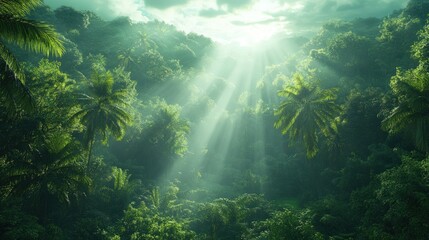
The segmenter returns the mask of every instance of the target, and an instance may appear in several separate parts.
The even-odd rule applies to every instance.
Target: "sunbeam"
[[[263,179],[266,174],[266,166],[265,159],[269,158],[266,152],[266,125],[273,125],[272,120],[264,116],[269,110],[269,105],[278,102],[267,92],[273,92],[276,87],[268,79],[261,87],[260,83],[263,79],[267,67],[283,61],[299,47],[282,39],[282,41],[271,40],[268,44],[259,43],[250,46],[236,45],[221,45],[211,52],[201,64],[203,71],[195,74],[194,79],[189,79],[189,88],[179,92],[170,85],[151,90],[158,95],[165,96],[174,95],[176,101],[181,102],[184,107],[183,113],[189,112],[188,107],[192,107],[197,102],[204,101],[208,98],[212,99],[211,107],[198,119],[189,119],[192,123],[189,139],[189,153],[182,159],[177,160],[159,180],[160,184],[170,182],[181,178],[185,175],[200,174],[199,186],[194,186],[209,189],[220,184],[225,188],[233,189],[238,184],[250,184],[240,182],[239,178],[245,175],[249,177],[248,181],[254,181],[253,186],[248,186],[249,190],[258,193],[264,193]],[[240,176],[229,170],[235,168],[244,169]],[[241,146],[239,142],[248,142],[248,146]],[[222,192],[216,192],[214,196]]]
[[[429,185],[429,46],[429,0],[128,0],[0,0],[0,239],[119,239],[214,240],[239,239],[428,239]]]

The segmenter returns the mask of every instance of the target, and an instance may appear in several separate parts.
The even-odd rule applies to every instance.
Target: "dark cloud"
[[[182,5],[190,1],[188,0],[144,0],[146,6],[161,9],[165,9],[179,5]]]
[[[216,0],[218,6],[227,6],[228,9],[231,10],[244,7],[249,5],[254,1],[252,0]]]
[[[208,18],[212,18],[223,15],[227,14],[228,12],[222,10],[214,9],[204,9],[199,12],[199,16]]]

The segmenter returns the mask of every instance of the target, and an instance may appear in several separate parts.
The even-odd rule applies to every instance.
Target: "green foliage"
[[[8,197],[15,197],[28,198],[34,202],[36,212],[43,220],[48,212],[49,204],[52,200],[70,204],[72,197],[77,198],[86,192],[91,182],[89,178],[85,175],[83,170],[81,154],[76,143],[70,140],[69,136],[63,133],[57,133],[46,137],[41,145],[37,146],[25,155],[21,155],[21,159],[16,159],[5,166],[7,175],[3,180],[7,187],[7,193]]]
[[[1,16],[0,26],[2,38],[9,42],[13,42],[22,47],[29,50],[46,54],[47,55],[53,54],[54,55],[61,55],[64,50],[60,40],[59,41],[58,34],[49,25],[39,22],[22,18],[37,6],[41,4],[41,1],[37,0],[25,1],[15,1],[5,0],[0,3],[1,8],[0,12]]]
[[[429,130],[427,126],[429,123],[429,115],[427,111],[427,107],[429,103],[429,74],[426,55],[429,36],[427,33],[428,23],[423,30],[419,34],[421,39],[413,45],[412,49],[415,57],[419,60],[419,64],[416,68],[405,71],[405,72],[398,68],[395,76],[392,77],[390,85],[393,92],[398,102],[396,107],[391,110],[389,115],[383,121],[383,129],[393,134],[403,132],[414,144],[416,148],[424,152],[429,152]]]
[[[142,201],[138,207],[130,205],[125,212],[123,217],[118,224],[118,230],[117,234],[123,239],[141,240],[145,239],[158,240],[166,239],[177,240],[182,240],[195,239],[195,233],[188,229],[186,223],[178,221],[170,217],[165,217],[152,212]]]
[[[169,105],[164,102],[155,102],[151,104],[153,113],[150,118],[146,120],[146,133],[151,142],[155,144],[165,144],[167,148],[164,149],[172,153],[181,156],[186,153],[187,149],[187,135],[189,132],[189,127],[188,122],[180,118],[180,114],[181,108],[177,105]]]
[[[427,126],[429,123],[429,115],[427,111],[427,107],[429,104],[429,73],[420,67],[415,69],[404,72],[398,69],[396,76],[392,77],[391,83],[391,87],[395,96],[398,100],[398,104],[383,121],[382,125],[385,130],[392,134],[403,132],[413,142],[417,149],[425,152],[429,152],[429,130]]]
[[[76,30],[87,28],[90,23],[88,15],[82,12],[77,11],[74,9],[69,7],[63,6],[61,7],[60,7],[55,10],[55,14],[56,18],[60,21],[62,25],[66,26],[67,30],[72,29],[78,29]]]
[[[304,48],[308,51],[312,50],[313,49],[320,49],[327,45],[327,44],[333,37],[339,33],[344,32],[350,31],[352,29],[352,25],[350,22],[338,20],[331,20],[323,25],[321,31],[317,32],[319,33],[307,43]]]
[[[282,211],[277,211],[273,213],[272,217],[264,221],[259,222],[255,223],[254,233],[245,239],[270,239],[268,240],[293,239],[301,240],[308,239],[323,239],[322,235],[316,231],[314,229],[309,218],[310,211],[304,210],[300,212],[296,212],[286,209]]]
[[[179,203],[178,202],[178,194],[180,189],[175,185],[174,184],[170,184],[167,188],[166,190],[160,191],[159,187],[156,187],[151,190],[149,198],[150,207],[157,212],[161,214],[166,214],[166,215],[170,214],[172,215],[180,211],[181,204]]]
[[[429,71],[429,23],[429,19],[428,21],[424,27],[424,28],[420,30],[418,34],[419,36],[419,41],[415,42],[413,46],[412,47],[412,52],[414,57],[418,60],[419,60],[421,66],[427,71]]]
[[[199,231],[207,234],[207,239],[236,239],[239,237],[243,227],[242,227],[240,223],[241,217],[241,213],[238,205],[234,200],[224,199],[217,199],[212,202],[204,204],[201,209],[199,214],[200,218],[198,224],[201,229]]]
[[[56,48],[42,41],[44,31],[65,47],[61,60],[39,60],[40,56],[0,45],[0,67],[5,70],[0,76],[0,238],[9,239],[425,239],[428,235],[428,159],[417,154],[408,154],[398,146],[427,153],[428,60],[428,25],[415,35],[425,22],[428,0],[410,0],[406,9],[382,20],[373,18],[328,22],[301,50],[302,38],[284,39],[238,57],[239,49],[213,51],[214,42],[203,36],[178,31],[175,27],[158,21],[135,23],[125,16],[106,22],[93,13],[65,7],[52,11],[46,6],[35,9],[42,1],[0,1],[0,38],[9,44],[53,56]],[[106,144],[111,137],[122,140],[96,149],[96,163],[89,169],[93,146],[100,139]],[[317,156],[318,161],[306,161],[299,148],[286,145],[299,141],[303,143],[308,158]],[[22,98],[31,95],[24,86],[31,88],[33,112],[25,111]],[[401,69],[391,80],[392,94],[387,91],[387,82],[396,68]],[[25,70],[28,77],[26,84],[15,77]],[[57,34],[42,20],[54,24],[61,33]],[[287,83],[276,97],[274,87]],[[268,194],[268,198],[254,194],[238,195],[244,192]],[[289,136],[289,141],[272,127],[274,122],[280,132]],[[29,62],[21,66],[15,58],[15,51],[18,58]],[[392,134],[404,133],[404,142]],[[381,126],[391,133],[390,137],[380,130]],[[413,59],[408,56],[413,41]],[[290,79],[285,78],[294,72],[301,72]],[[345,102],[344,113],[338,102]],[[85,153],[88,158],[85,172]],[[255,58],[242,60],[249,55]]]
[[[4,41],[15,44],[24,49],[47,55],[61,56],[64,51],[64,48],[58,35],[52,27],[44,23],[26,19],[25,15],[43,2],[38,0],[20,1],[5,0],[0,2],[0,63],[1,67],[0,86],[0,92],[4,101],[8,102],[10,106],[31,109],[31,100],[30,95],[24,85],[25,81],[25,76],[23,68],[13,54],[3,42]]]
[[[199,234],[200,239],[241,239],[247,235],[252,223],[258,221],[267,219],[271,210],[271,205],[261,195],[251,194],[244,194],[232,199],[220,198],[206,203],[200,204],[192,222],[192,229]]]
[[[30,69],[31,82],[29,83],[32,88],[34,88],[33,93],[37,96],[43,96],[48,102],[61,101],[60,96],[63,95],[69,94],[76,88],[75,81],[69,78],[69,76],[60,70],[61,62],[55,61],[50,61],[46,59],[42,59],[38,64],[38,66]],[[37,100],[42,101],[42,98]]]
[[[377,77],[379,71],[378,69],[377,63],[374,59],[373,50],[374,46],[372,41],[366,37],[358,35],[352,32],[339,34],[328,43],[326,49],[329,60],[341,65],[337,68],[343,75],[356,76],[361,76],[365,78],[366,82],[371,83],[368,78],[372,78]]]
[[[409,51],[411,46],[417,39],[416,33],[423,26],[425,19],[415,15],[407,14],[406,8],[402,13],[397,16],[384,19],[382,24],[380,26],[380,35],[376,38],[380,43],[380,54],[379,58],[381,58],[388,74],[389,77],[394,73],[394,69],[397,67],[410,68],[415,66],[415,62],[410,58]],[[413,5],[410,1],[409,6]]]
[[[384,142],[386,138],[386,134],[381,130],[381,126],[379,114],[386,106],[389,101],[388,95],[382,89],[370,87],[365,89],[351,89],[347,98],[342,122],[339,127],[339,135],[340,135],[342,151],[348,154],[352,152],[360,155],[364,155],[368,154],[368,146],[378,143]],[[365,132],[361,130],[365,128]]]
[[[44,228],[37,223],[37,218],[22,211],[16,206],[3,206],[6,202],[2,202],[2,208],[0,210],[0,235],[1,239],[8,240],[13,240],[20,239],[24,240],[37,239],[41,239],[44,231]]]
[[[118,142],[113,145],[113,152],[119,159],[123,159],[134,166],[144,166],[144,171],[133,172],[134,176],[138,176],[139,178],[156,177],[164,170],[178,158],[183,157],[188,150],[188,144],[189,122],[181,118],[181,108],[177,105],[170,105],[160,99],[156,101],[151,101],[144,105],[141,110],[143,123],[140,125],[141,129],[136,129],[137,131],[131,132],[127,138],[127,142]]]
[[[113,224],[109,220],[107,216],[99,215],[92,215],[90,216],[80,216],[74,223],[70,228],[71,233],[70,235],[72,239],[81,240],[89,240],[87,239],[96,240],[107,240],[109,236],[107,230],[108,226]]]
[[[372,181],[376,175],[381,173],[387,169],[394,167],[400,164],[400,151],[392,149],[385,145],[379,144],[381,145],[370,145],[368,149],[370,153],[366,159],[363,159],[354,154],[351,155],[347,160],[344,166],[340,171],[338,178],[334,179],[335,184],[341,189],[346,192],[351,192],[368,185]]]
[[[397,42],[404,41],[405,36],[407,32],[409,32],[411,28],[415,28],[418,23],[419,23],[419,19],[408,17],[410,16],[403,16],[399,17],[393,18],[388,18],[383,21],[380,28],[380,36],[376,39],[382,42],[396,41]]]
[[[0,3],[0,34],[2,39],[16,44],[21,47],[31,51],[42,53],[48,55],[55,55],[59,56],[63,53],[64,49],[58,35],[51,26],[41,22],[25,19],[24,16],[37,6],[41,4],[41,1],[37,0],[25,1],[15,1],[7,0]],[[24,75],[21,68],[13,55],[7,50],[6,46],[2,43],[0,46],[0,56],[5,62],[9,69],[13,71],[22,82],[24,79]]]
[[[112,167],[104,163],[97,167],[97,173],[91,172],[92,178],[95,179],[93,190],[90,197],[91,207],[90,216],[84,216],[88,218],[84,221],[90,221],[94,216],[97,220],[92,229],[88,228],[81,233],[88,234],[95,228],[99,230],[97,234],[99,234],[107,228],[107,224],[111,224],[110,220],[115,220],[121,218],[124,209],[135,199],[140,199],[140,193],[144,190],[141,186],[142,182],[138,179],[133,178],[128,169],[121,168],[114,166]],[[105,161],[103,158],[101,161]],[[86,239],[83,236],[82,239]]]
[[[76,68],[83,63],[83,56],[77,45],[73,42],[68,39],[64,39],[64,45],[66,50],[65,51],[61,59],[62,67],[61,69],[69,73],[75,74]]]
[[[342,20],[331,20],[324,24],[321,29],[317,34],[317,35],[310,39],[303,48],[308,52],[313,49],[320,49],[324,48],[337,37],[347,35],[351,33],[358,36],[366,38],[373,39],[379,32],[379,27],[381,20],[377,18],[358,18],[350,21]]]
[[[368,239],[424,239],[428,235],[427,224],[428,218],[426,214],[428,206],[428,193],[429,189],[428,180],[428,157],[421,160],[421,156],[405,155],[402,158],[402,164],[386,171],[378,175],[376,179],[367,186],[358,191],[354,192],[351,196],[351,202],[355,213],[361,218],[361,222],[358,233],[361,238]]]
[[[77,109],[73,106],[75,103],[71,96],[77,89],[76,81],[72,79],[66,74],[60,70],[61,62],[51,61],[42,58],[37,67],[29,68],[29,73],[28,75],[31,80],[27,85],[32,89],[33,97],[37,110],[37,115],[42,116],[47,125],[46,127],[53,128],[60,126],[64,128],[72,127],[65,124],[65,123]]]
[[[129,180],[131,176],[127,171],[117,167],[113,167],[112,170],[112,176],[114,184],[113,188],[115,189],[113,190],[123,190],[127,188],[129,183]]]
[[[167,80],[173,76],[173,69],[169,68],[162,55],[158,52],[154,50],[147,51],[149,52],[144,53],[142,57],[144,78],[147,82],[152,83],[159,83],[167,81]]]
[[[407,15],[418,18],[422,20],[426,19],[428,15],[429,11],[429,1],[425,0],[410,0],[407,5],[403,12],[404,15]]]
[[[320,232],[326,236],[345,236],[352,235],[355,229],[353,228],[356,224],[353,214],[349,211],[349,206],[344,202],[331,196],[326,196],[326,197],[312,204],[311,208],[312,212],[312,221],[316,230]]]
[[[301,140],[304,144],[306,149],[307,157],[312,158],[316,155],[319,149],[318,145],[319,141],[319,131],[325,138],[331,138],[337,134],[337,119],[341,112],[341,108],[335,103],[337,89],[331,89],[323,90],[316,86],[305,82],[303,78],[300,74],[295,74],[293,78],[294,85],[285,86],[277,95],[286,98],[275,112],[275,115],[279,117],[274,126],[281,129],[282,134],[288,134],[291,141],[296,141]]]
[[[90,165],[90,160],[92,148],[97,135],[101,135],[104,143],[107,143],[108,137],[110,133],[119,140],[124,136],[126,127],[132,123],[132,116],[129,109],[130,97],[131,94],[135,85],[126,85],[126,86],[115,84],[115,80],[111,72],[107,71],[108,72],[93,72],[88,84],[88,93],[81,93],[79,100],[81,102],[82,108],[73,115],[71,119],[79,119],[82,124],[86,127],[84,141],[85,145],[88,149],[88,168]]]
[[[17,115],[21,114],[25,110],[30,110],[33,108],[34,104],[31,97],[31,94],[28,89],[23,82],[18,80],[15,75],[13,71],[7,69],[6,63],[0,60],[0,69],[6,69],[0,76],[0,103],[8,115]]]
[[[346,61],[342,64],[348,65],[352,65],[360,58],[364,58],[368,55],[359,56],[358,54],[366,54],[362,50],[363,47],[368,47],[369,43],[369,39],[365,37],[359,36],[350,31],[348,32],[339,34],[329,42],[326,49],[331,58],[339,62]]]
[[[47,224],[49,225],[45,226],[45,230],[43,236],[41,237],[42,239],[51,240],[61,240],[65,238],[65,235],[63,231],[59,226],[52,224]]]
[[[0,138],[0,156],[8,158],[15,158],[17,154],[26,152],[31,150],[39,137],[43,132],[43,124],[41,124],[41,120],[33,115],[27,116],[28,115],[20,116],[8,116],[5,110],[0,116],[1,121],[0,130],[2,136],[9,136],[6,138]]]
[[[429,219],[426,213],[429,209],[429,158],[419,161],[410,157],[405,156],[401,166],[391,169],[379,175],[380,183],[380,187],[376,191],[376,197],[388,209],[383,218],[384,226],[394,226],[387,231],[398,239],[424,239],[429,233],[427,229],[427,223]]]
[[[15,1],[2,1],[2,6],[0,12],[2,14],[9,14],[13,13],[15,15],[20,16],[24,16],[26,15],[37,6],[41,5],[42,1],[40,0],[32,0],[28,1],[22,0],[19,0]]]

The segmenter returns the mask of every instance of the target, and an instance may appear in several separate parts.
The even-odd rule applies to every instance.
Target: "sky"
[[[331,19],[352,19],[362,17],[383,17],[398,9],[405,7],[409,0],[45,0],[46,4],[54,8],[64,5],[73,7],[79,10],[90,10],[107,20],[120,16],[128,16],[134,21],[148,21],[157,19],[173,25],[184,32],[193,32],[207,36],[218,42],[229,43],[236,43],[248,45],[265,40],[274,35],[284,34],[295,36],[306,36],[317,31],[323,23]]]

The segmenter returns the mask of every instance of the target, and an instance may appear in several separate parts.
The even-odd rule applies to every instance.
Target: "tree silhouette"
[[[279,117],[274,126],[281,129],[282,134],[288,134],[292,141],[302,140],[305,146],[307,158],[313,158],[318,152],[319,133],[328,138],[334,136],[337,132],[337,123],[336,118],[341,114],[341,108],[335,103],[336,97],[336,89],[320,89],[319,87],[305,83],[303,77],[299,74],[295,74],[293,77],[294,84],[286,86],[277,94],[280,96],[286,98],[275,111],[275,115]]]

